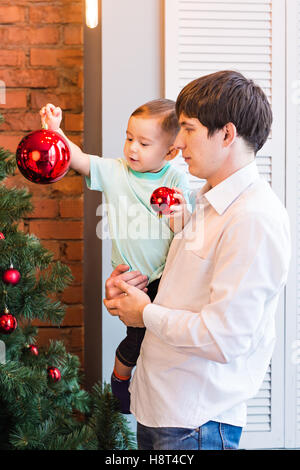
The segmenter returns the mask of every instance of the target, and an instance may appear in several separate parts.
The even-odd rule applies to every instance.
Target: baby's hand
[[[60,107],[56,107],[52,104],[47,103],[49,104],[41,108],[40,113],[42,125],[50,130],[57,131],[60,127],[61,122],[62,118],[62,111]]]

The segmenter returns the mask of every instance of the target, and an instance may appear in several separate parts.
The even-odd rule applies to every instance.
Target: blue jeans
[[[241,427],[213,421],[210,421],[195,429],[164,427],[158,428],[148,427],[137,423],[137,442],[139,450],[215,450],[238,449],[238,447],[242,431]]]

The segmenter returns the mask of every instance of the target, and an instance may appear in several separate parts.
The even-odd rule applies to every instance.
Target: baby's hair
[[[137,108],[131,115],[132,116],[158,117],[162,117],[161,123],[161,127],[163,131],[170,134],[174,139],[179,131],[179,126],[178,119],[176,114],[175,101],[168,99],[162,99],[153,100],[146,103]]]

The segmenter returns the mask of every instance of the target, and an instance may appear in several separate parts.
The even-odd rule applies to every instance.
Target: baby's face
[[[165,164],[164,158],[166,157],[170,146],[170,136],[162,130],[160,120],[159,118],[143,116],[131,116],[128,123],[126,134],[126,139],[124,147],[124,155],[131,169],[140,172],[158,172]]]

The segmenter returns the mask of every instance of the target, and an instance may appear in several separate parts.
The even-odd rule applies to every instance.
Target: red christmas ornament
[[[28,349],[30,353],[34,356],[38,356],[39,354],[39,352],[37,346],[36,346],[32,344],[30,345],[28,345]]]
[[[10,269],[5,270],[2,276],[2,281],[6,284],[15,285],[19,282],[21,277],[20,272],[12,267],[8,268]]]
[[[61,179],[68,171],[70,164],[70,150],[67,142],[61,135],[56,132],[43,129],[34,132],[24,137],[19,144],[16,153],[16,159],[19,169],[23,176],[33,183],[42,184],[46,184],[53,183]]]
[[[4,234],[1,232],[0,233],[0,240],[4,240],[5,238]]]
[[[17,321],[15,317],[11,314],[7,308],[6,307],[4,311],[0,316],[0,334],[10,334],[16,329],[17,325]]]
[[[58,368],[54,367],[48,367],[47,372],[48,376],[53,382],[57,382],[61,380],[61,374]]]
[[[153,192],[150,199],[150,203],[154,211],[158,212],[160,218],[162,214],[167,215],[171,213],[170,208],[173,205],[178,204],[178,200],[174,196],[175,192],[173,189],[166,187],[160,187]]]

